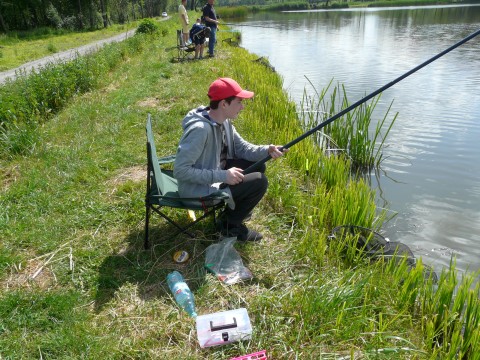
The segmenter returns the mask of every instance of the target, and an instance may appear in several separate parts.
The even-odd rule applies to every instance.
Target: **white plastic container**
[[[202,348],[213,346],[223,345],[242,340],[247,340],[251,338],[252,329],[249,317],[246,309],[243,308],[215,313],[211,314],[201,315],[196,318],[197,337]]]

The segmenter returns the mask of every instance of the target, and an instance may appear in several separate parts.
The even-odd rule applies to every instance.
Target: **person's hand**
[[[236,185],[242,182],[244,177],[243,170],[239,168],[234,167],[227,169],[227,176],[226,183],[229,185]]]
[[[283,147],[274,145],[269,145],[268,153],[271,157],[272,159],[276,159],[284,155],[290,149],[283,149],[283,151],[280,149]]]

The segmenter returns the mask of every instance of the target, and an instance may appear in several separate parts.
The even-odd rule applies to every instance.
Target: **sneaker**
[[[263,235],[254,230],[248,229],[247,225],[241,224],[240,225],[230,226],[223,227],[221,231],[222,235],[229,237],[236,237],[240,241],[259,241],[263,239]]]

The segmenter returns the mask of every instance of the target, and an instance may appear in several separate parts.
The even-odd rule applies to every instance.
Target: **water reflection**
[[[393,100],[391,115],[398,111],[399,115],[390,134],[378,180],[372,177],[372,186],[378,190],[379,206],[386,207],[397,214],[384,228],[389,239],[402,241],[418,252],[414,255],[426,255],[437,265],[447,265],[452,254],[456,255],[459,269],[480,269],[480,163],[477,159],[480,152],[480,36],[458,48],[384,92],[374,115],[380,119]],[[266,14],[257,14],[243,23],[236,28],[242,31],[242,46],[260,56],[266,56],[284,79],[284,85],[294,100],[301,101],[304,89],[313,93],[309,80],[317,90],[325,88],[332,79],[346,86],[350,103],[357,101],[462,39],[480,28],[480,6],[434,6],[417,8],[364,9]]]

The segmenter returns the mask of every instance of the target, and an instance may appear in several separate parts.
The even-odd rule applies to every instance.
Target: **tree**
[[[108,27],[108,20],[106,7],[107,5],[107,1],[109,0],[100,0],[100,5],[102,17],[103,23],[103,27],[106,28]]]
[[[84,29],[83,15],[82,8],[81,0],[77,0],[77,4],[78,8],[77,7],[78,12],[77,15],[79,26],[80,29]]]
[[[2,31],[6,33],[7,31],[8,33],[8,26],[3,17],[3,12],[6,7],[10,6],[10,4],[3,0],[0,0],[0,26]]]

